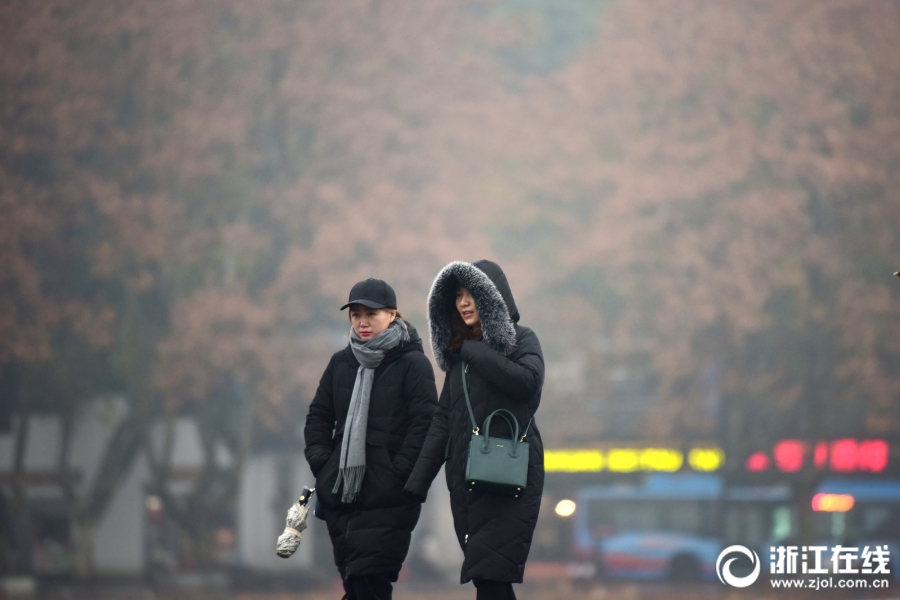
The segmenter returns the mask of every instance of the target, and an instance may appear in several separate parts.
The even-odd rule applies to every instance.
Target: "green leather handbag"
[[[470,439],[466,467],[465,480],[470,492],[479,489],[498,495],[517,497],[526,488],[530,447],[525,440],[531,421],[523,434],[519,437],[519,424],[514,414],[505,409],[496,409],[485,419],[483,436],[476,422],[469,396],[466,374],[469,366],[463,361],[462,375],[465,398],[472,426],[472,435]],[[506,420],[513,435],[512,439],[490,436],[490,425],[494,417],[500,417]]]

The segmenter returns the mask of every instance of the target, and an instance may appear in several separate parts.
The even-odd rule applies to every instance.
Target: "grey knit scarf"
[[[410,338],[405,322],[399,316],[383,331],[370,340],[362,340],[351,327],[349,346],[360,365],[357,372],[345,424],[337,479],[332,491],[336,494],[343,480],[342,503],[353,503],[360,490],[365,470],[367,424],[371,391],[374,380],[374,371],[381,363],[386,352],[400,343],[408,342]]]

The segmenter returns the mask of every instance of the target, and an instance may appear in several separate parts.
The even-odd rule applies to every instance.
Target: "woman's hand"
[[[479,341],[466,340],[461,347],[461,357],[487,381],[514,399],[526,402],[539,392],[543,384],[544,368],[543,357],[537,337],[530,329],[520,328],[521,333],[518,337],[516,350],[512,354],[512,359],[501,355],[483,342]]]

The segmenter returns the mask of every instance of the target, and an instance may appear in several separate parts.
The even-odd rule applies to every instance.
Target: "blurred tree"
[[[693,431],[703,436],[703,366],[715,357],[727,360],[721,383],[725,397],[751,398],[768,420],[810,395],[816,407],[856,406],[870,434],[897,420],[897,371],[890,366],[887,332],[898,306],[886,275],[891,259],[900,249],[886,224],[900,222],[900,204],[895,201],[896,176],[898,111],[896,43],[888,31],[899,19],[895,4],[850,3],[828,7],[814,3],[762,4],[711,7],[702,3],[621,3],[603,9],[596,42],[551,77],[529,81],[529,90],[503,115],[490,115],[498,124],[531,122],[492,155],[480,158],[485,167],[472,193],[497,199],[485,205],[497,251],[508,260],[528,262],[551,276],[539,289],[539,314],[543,322],[567,333],[552,338],[564,347],[585,334],[628,352],[630,346],[651,343],[661,381],[657,392],[677,410],[669,431]],[[814,339],[817,384],[799,394],[778,372],[809,383],[802,361],[785,339]],[[767,346],[767,369],[754,367],[761,343]],[[767,435],[765,427],[747,431],[759,445]]]

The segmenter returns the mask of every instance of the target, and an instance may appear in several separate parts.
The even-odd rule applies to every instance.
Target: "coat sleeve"
[[[445,378],[437,409],[431,422],[424,444],[404,490],[422,499],[426,497],[429,487],[446,460],[446,451],[449,438],[448,422],[450,397],[449,386],[449,376]]]
[[[315,395],[308,412],[304,429],[305,449],[305,455],[315,478],[319,472],[327,461],[332,451],[333,434],[336,422],[333,397],[333,373],[335,366],[335,355],[331,359],[321,378]]]
[[[407,415],[409,425],[400,450],[394,458],[394,469],[405,478],[410,474],[415,464],[427,435],[434,416],[438,401],[433,368],[430,362],[423,353],[415,352],[410,354],[412,361],[403,383],[403,391],[406,399]]]
[[[486,380],[492,385],[514,398],[527,402],[541,389],[544,377],[544,361],[539,341],[532,330],[522,327],[518,336],[514,360],[501,355],[483,342],[467,340],[462,344],[461,357]]]

